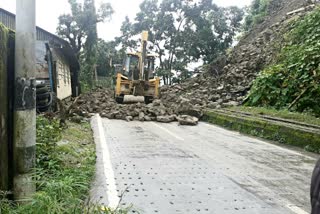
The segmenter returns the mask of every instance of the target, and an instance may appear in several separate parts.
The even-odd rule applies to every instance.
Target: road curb
[[[245,115],[238,112],[234,112],[226,110],[209,110],[211,111],[206,111],[202,120],[207,122],[221,126],[228,129],[238,131],[242,133],[271,140],[276,141],[283,144],[291,145],[303,148],[308,151],[320,153],[320,130],[316,127],[311,127],[307,125],[301,124],[293,124],[287,121],[285,121],[279,118],[279,120],[264,118],[256,116],[249,114]]]

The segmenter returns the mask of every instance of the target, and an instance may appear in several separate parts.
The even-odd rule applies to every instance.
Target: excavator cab
[[[153,79],[155,74],[155,62],[156,56],[154,55],[148,55],[147,58],[147,67],[145,69],[145,78],[146,80]]]
[[[141,52],[132,53],[128,53],[124,61],[123,72],[121,73],[117,73],[116,79],[115,92],[115,98],[117,103],[123,103],[124,99],[124,96],[128,95],[139,96],[143,96],[146,104],[152,102],[154,99],[159,97],[159,93],[160,79],[154,76],[156,55],[148,54],[146,48],[147,48],[148,32],[144,31],[142,34],[142,48]]]
[[[127,54],[127,58],[126,59],[124,68],[125,72],[124,72],[126,76],[127,76],[129,80],[139,80],[139,56],[138,56],[134,54]]]

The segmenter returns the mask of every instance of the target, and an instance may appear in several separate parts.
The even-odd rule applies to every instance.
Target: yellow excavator
[[[143,96],[146,104],[151,103],[154,99],[159,98],[159,94],[160,78],[154,76],[155,72],[155,63],[156,55],[147,53],[148,31],[142,31],[141,52],[131,53],[127,53],[122,70],[117,70],[116,78],[115,93],[115,99],[117,103],[123,103],[125,95]]]

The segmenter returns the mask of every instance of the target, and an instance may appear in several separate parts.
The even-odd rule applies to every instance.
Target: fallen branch
[[[296,99],[292,102],[288,108],[289,111],[301,98],[307,91],[310,87],[308,87],[304,89]]]

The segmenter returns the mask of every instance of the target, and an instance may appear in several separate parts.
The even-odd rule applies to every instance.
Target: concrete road
[[[92,119],[92,124],[97,144],[97,171],[91,194],[92,200],[114,207],[119,203],[123,206],[133,205],[135,213],[152,213],[171,214],[175,213],[246,214],[284,214],[289,213],[303,214],[310,213],[309,193],[310,181],[313,168],[317,158],[305,153],[288,149],[211,125],[202,123],[195,127],[179,126],[175,123],[165,124],[150,122],[131,122],[103,119],[97,116]]]

